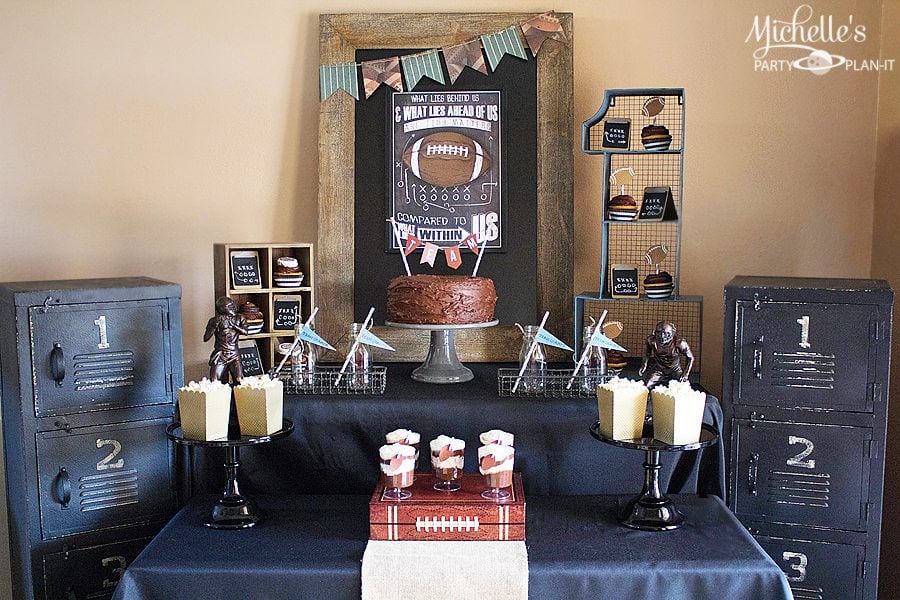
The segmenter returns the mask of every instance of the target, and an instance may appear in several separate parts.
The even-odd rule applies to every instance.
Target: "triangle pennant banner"
[[[446,261],[448,266],[454,269],[458,269],[461,266],[462,262],[458,246],[452,246],[444,248],[444,252]]]
[[[439,56],[437,50],[429,50],[429,51],[417,54],[401,57],[402,66],[408,90],[413,89],[423,77],[427,77],[438,83],[446,85]]]
[[[549,11],[530,19],[523,24],[521,28],[532,54],[536,56],[541,46],[546,39],[553,39],[561,42],[566,43],[567,39],[559,19],[556,16],[554,11]]]
[[[426,242],[424,248],[419,264],[423,264],[427,263],[429,266],[433,267],[439,248],[438,246],[429,242]]]
[[[466,66],[487,75],[488,73],[482,49],[482,44],[480,38],[466,43],[452,46],[443,47],[442,50],[450,79],[454,84]]]
[[[527,55],[518,34],[519,26],[512,26],[495,34],[481,36],[481,40],[487,56],[488,62],[492,71],[496,70],[498,65],[505,54],[509,54],[515,56],[524,60],[528,60]]]
[[[299,337],[302,340],[331,350],[335,350],[335,348],[322,338],[313,330],[309,327],[303,327]]]
[[[359,90],[356,63],[352,62],[349,63],[320,66],[320,98],[323,102],[333,94],[337,89],[342,89],[352,96],[355,100],[359,100]]]
[[[406,243],[404,249],[404,254],[408,256],[410,254],[422,245],[422,241],[414,235],[410,234],[407,234]]]
[[[358,341],[363,344],[380,348],[391,351],[395,351],[395,349],[379,338],[368,329],[363,329],[357,336]]]
[[[542,327],[541,327],[535,335],[535,339],[540,343],[549,345],[570,351],[574,350],[569,346]]]
[[[402,79],[400,65],[400,60],[397,56],[386,59],[362,62],[362,73],[366,100],[372,95],[382,83],[386,84],[399,92],[403,91]]]
[[[627,352],[627,350],[606,336],[598,326],[595,330],[590,340],[590,344],[594,346],[615,350],[623,352]]]
[[[468,236],[463,240],[463,244],[472,252],[477,255],[479,254],[479,246],[477,238],[477,234],[473,233]]]

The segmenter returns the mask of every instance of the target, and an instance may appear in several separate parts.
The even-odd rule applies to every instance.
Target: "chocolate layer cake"
[[[424,275],[396,277],[389,282],[387,288],[387,320],[399,323],[422,324],[466,324],[487,322],[494,320],[494,310],[497,299],[495,288],[492,279],[480,277]]]

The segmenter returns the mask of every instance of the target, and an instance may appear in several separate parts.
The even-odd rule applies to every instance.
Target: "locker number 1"
[[[94,320],[94,324],[98,327],[99,331],[99,340],[98,349],[108,349],[110,346],[108,342],[107,331],[107,324],[105,316],[102,315],[98,317],[98,319]]]
[[[809,336],[810,316],[802,316],[795,321],[801,326],[800,339],[799,346],[802,348],[807,349],[811,347],[811,344],[809,342]]]

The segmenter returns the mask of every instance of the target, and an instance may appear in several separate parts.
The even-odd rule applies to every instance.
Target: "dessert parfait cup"
[[[418,468],[420,452],[420,434],[406,429],[401,428],[391,431],[385,435],[386,443],[389,444],[395,443],[410,446],[414,448],[415,452],[414,456],[415,466]]]
[[[451,492],[460,490],[459,478],[464,466],[464,457],[465,441],[445,436],[440,436],[430,443],[433,472],[436,481],[433,486],[434,490]]]
[[[405,489],[413,485],[415,468],[414,455],[415,451],[413,447],[401,444],[386,444],[379,449],[380,467],[385,483],[385,491],[382,497],[389,500],[404,500],[412,497],[412,493]]]
[[[481,493],[482,498],[494,500],[504,500],[510,498],[510,493],[506,488],[512,487],[513,472],[514,450],[513,446],[505,446],[493,443],[479,448],[479,471],[484,477],[485,483],[488,488]]]

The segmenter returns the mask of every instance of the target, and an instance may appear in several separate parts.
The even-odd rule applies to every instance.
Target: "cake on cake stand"
[[[468,324],[411,324],[386,321],[386,325],[399,328],[430,331],[430,345],[425,361],[411,373],[412,380],[430,383],[446,384],[453,383],[461,383],[471,380],[474,376],[472,371],[460,362],[455,349],[455,331],[459,330],[491,327],[498,324],[498,319],[487,322]]]

